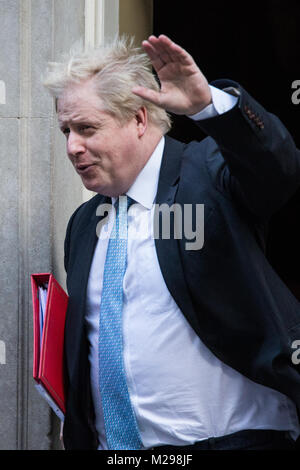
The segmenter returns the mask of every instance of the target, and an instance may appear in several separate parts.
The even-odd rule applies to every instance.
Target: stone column
[[[76,197],[81,203],[82,193],[79,181],[73,184],[72,180],[73,170],[63,166],[65,151],[53,128],[53,102],[40,81],[48,60],[53,60],[84,34],[84,0],[0,0],[1,21],[0,34],[0,154],[0,196],[1,200],[0,217],[1,222],[0,235],[1,262],[0,269],[0,449],[48,449],[52,447],[53,419],[49,408],[35,390],[32,375],[32,312],[30,282],[30,273],[53,271],[54,238],[56,233],[53,227],[61,226],[61,231],[65,231],[65,221],[77,204]],[[63,209],[64,217],[60,216]],[[61,209],[57,211],[58,203]]]

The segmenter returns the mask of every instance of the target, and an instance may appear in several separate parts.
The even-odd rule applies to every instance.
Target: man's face
[[[87,189],[109,196],[117,196],[126,192],[132,184],[145,163],[140,154],[140,141],[142,125],[138,114],[123,125],[115,117],[103,110],[102,100],[96,95],[92,80],[79,84],[74,85],[66,89],[58,101],[58,119],[60,128],[67,138],[67,153],[76,171],[81,177],[83,183]]]

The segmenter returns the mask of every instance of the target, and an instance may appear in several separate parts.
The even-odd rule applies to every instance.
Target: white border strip
[[[104,33],[104,0],[85,0],[85,31],[84,40],[85,48],[92,47],[103,43]],[[88,190],[83,186],[82,190],[82,194],[83,202],[87,201],[94,196],[94,192]]]
[[[105,9],[105,0],[85,0],[85,47],[94,46],[99,45],[104,43],[104,31]]]
[[[96,0],[96,12],[95,19],[96,23],[95,28],[95,41],[96,45],[100,45],[104,44],[104,40],[105,34],[104,36],[105,26],[104,28],[105,22],[105,0]]]
[[[5,342],[1,340],[0,343],[0,364],[6,364],[6,347]]]
[[[106,18],[106,12],[108,16],[113,12],[113,17],[118,12],[118,8],[111,9],[116,4],[118,7],[118,0],[109,0],[109,2],[106,0],[85,0],[85,33],[84,38],[85,44],[85,48],[92,47],[104,44],[105,40],[105,20],[109,21],[109,17]],[[88,190],[83,186],[82,194],[83,202],[88,201],[95,193]],[[116,23],[118,24],[118,19]]]
[[[5,106],[6,102],[6,89],[5,82],[2,80],[0,80],[0,104],[4,104]]]
[[[95,44],[95,26],[96,26],[95,22],[96,4],[96,0],[85,0],[85,47],[92,46],[96,45]]]

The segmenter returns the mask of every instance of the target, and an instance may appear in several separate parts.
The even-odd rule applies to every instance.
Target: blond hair
[[[96,91],[103,103],[105,110],[113,115],[122,122],[128,121],[137,111],[141,106],[145,106],[148,112],[149,122],[160,128],[164,134],[171,129],[171,119],[165,110],[143,99],[132,93],[132,88],[137,85],[159,91],[159,85],[150,69],[150,61],[147,55],[133,45],[134,38],[123,37],[117,38],[109,44],[85,50],[80,46],[74,46],[63,62],[48,63],[48,69],[43,84],[57,100],[68,86],[94,78]]]

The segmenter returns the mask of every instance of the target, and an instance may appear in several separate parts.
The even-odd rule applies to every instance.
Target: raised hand
[[[133,88],[133,93],[173,113],[191,115],[200,111],[208,105],[211,101],[211,93],[206,79],[194,61],[190,54],[178,45],[171,41],[167,36],[163,35],[156,37],[152,35],[141,44],[148,55],[155,70],[160,80],[161,88],[160,92],[138,86]]]

